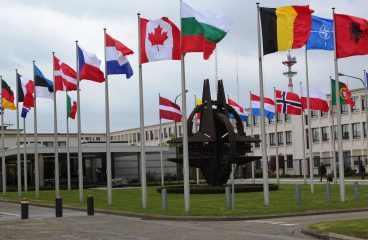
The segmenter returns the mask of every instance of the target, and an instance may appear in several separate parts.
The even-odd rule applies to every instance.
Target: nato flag
[[[307,50],[317,49],[326,50],[334,50],[334,40],[333,21],[332,19],[328,19],[322,18],[315,16],[312,15],[312,28],[306,47]]]

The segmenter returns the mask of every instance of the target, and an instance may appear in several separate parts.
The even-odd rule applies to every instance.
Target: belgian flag
[[[286,7],[272,8],[268,8],[260,7],[260,16],[262,29],[263,51],[263,55],[279,51],[283,51],[291,49],[299,48],[305,45],[309,37],[310,31],[311,31],[312,21],[311,14],[314,12],[307,6],[284,6]]]
[[[14,103],[14,94],[9,85],[3,80],[2,81],[2,89],[1,93],[2,98],[1,107],[4,109],[15,110],[16,108],[15,104]]]

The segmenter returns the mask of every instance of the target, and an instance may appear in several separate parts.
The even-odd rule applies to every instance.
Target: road
[[[62,218],[54,218],[55,214],[54,209],[40,207],[30,206],[29,220],[20,220],[20,205],[18,204],[0,202],[0,239],[105,239],[164,240],[174,240],[200,239],[219,240],[230,239],[235,240],[254,239],[314,239],[301,233],[301,229],[311,223],[316,222],[342,219],[361,218],[367,218],[368,212],[361,212],[294,217],[290,217],[255,220],[229,221],[179,221],[157,220],[145,220],[138,218],[101,214],[93,216],[86,216],[86,212],[70,210],[64,210]]]

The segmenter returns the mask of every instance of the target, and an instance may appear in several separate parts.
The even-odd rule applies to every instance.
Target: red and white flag
[[[276,90],[276,112],[284,113],[294,115],[301,115],[302,112],[301,101],[300,97],[296,94],[291,92],[285,92],[278,90]]]
[[[180,106],[174,103],[167,99],[160,96],[159,101],[159,108],[160,118],[170,120],[177,122],[181,121],[182,117]]]
[[[55,87],[55,91],[70,91],[77,90],[77,78],[75,70],[71,68],[71,67],[64,63],[60,63],[60,61],[55,55],[54,57],[54,65]]]
[[[181,60],[180,47],[180,31],[177,26],[166,17],[162,17],[161,19],[151,20],[140,18],[140,62],[141,64],[153,61],[168,60]]]
[[[324,112],[328,112],[329,111],[329,107],[326,94],[322,91],[323,90],[313,88],[309,88],[310,105],[310,109],[313,110],[319,110]],[[303,109],[307,109],[307,89],[303,87],[302,88],[302,98],[301,96],[302,107]]]

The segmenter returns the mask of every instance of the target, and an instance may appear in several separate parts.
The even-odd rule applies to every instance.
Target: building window
[[[154,138],[153,132],[154,131],[150,130],[150,140],[153,140]]]
[[[342,139],[347,140],[350,138],[349,133],[349,124],[343,124],[342,127]]]
[[[285,120],[285,122],[290,122],[291,120],[291,115],[289,114],[284,114]]]
[[[359,110],[359,97],[355,96],[356,97],[352,97],[352,99],[354,102],[355,103],[352,109],[352,112],[358,112]]]
[[[321,111],[320,114],[321,118],[323,118],[328,116],[328,112]]]
[[[348,106],[350,105],[346,104],[342,104],[341,107],[341,114],[347,114],[348,112]]]
[[[287,164],[287,168],[293,168],[293,155],[288,155],[286,156]]]
[[[270,146],[274,146],[276,144],[275,139],[275,133],[269,133],[269,136]]]
[[[255,142],[255,147],[258,148],[260,147],[260,142]],[[254,135],[254,138],[258,140],[260,139],[260,136],[258,135]]]
[[[269,118],[268,120],[269,124],[273,123],[275,120],[275,118]]]
[[[64,141],[59,141],[58,144],[58,146],[65,147],[66,146],[66,142]]]
[[[259,124],[259,116],[256,116],[252,115],[253,117],[253,126],[258,126]]]
[[[315,110],[311,110],[311,118],[317,118],[318,116],[318,114],[319,112]]]
[[[159,133],[158,129],[155,129],[154,132],[154,138],[156,141],[159,137]]]
[[[283,114],[281,113],[276,113],[277,122],[282,122],[282,118]]]
[[[366,103],[365,98],[363,95],[361,98],[361,105],[362,111],[365,111],[366,107]]]
[[[137,138],[136,133],[133,133],[133,142],[137,142]]]
[[[96,141],[100,141],[100,137],[96,137]]]
[[[319,142],[319,128],[312,128],[312,139],[314,143],[317,142]]]
[[[164,128],[163,130],[164,134],[164,138],[168,138],[167,129],[168,128]]]
[[[321,129],[322,137],[322,141],[324,142],[329,141],[328,128],[329,127],[322,127]]]
[[[140,142],[140,133],[138,131],[137,136],[137,142]]]
[[[366,122],[363,122],[363,131],[364,135],[363,135],[365,139],[367,137],[366,128]]]
[[[179,129],[179,136],[182,136],[182,126],[180,124]]]
[[[171,127],[169,127],[168,130],[168,137],[171,137],[172,133],[171,132]]]
[[[353,139],[359,139],[361,138],[361,134],[360,123],[352,123],[352,129]]]
[[[343,151],[343,157],[344,165],[346,166],[350,166],[351,162],[351,152],[349,151]]]
[[[292,131],[287,131],[285,132],[286,144],[288,145],[292,144]]]
[[[146,139],[147,142],[149,139],[149,132],[147,131],[145,131]]]
[[[54,146],[53,145],[53,142],[52,142],[46,141],[48,142],[43,142],[43,146],[50,147]]]
[[[283,132],[278,132],[277,134],[278,144],[283,145],[284,144],[283,137]]]

